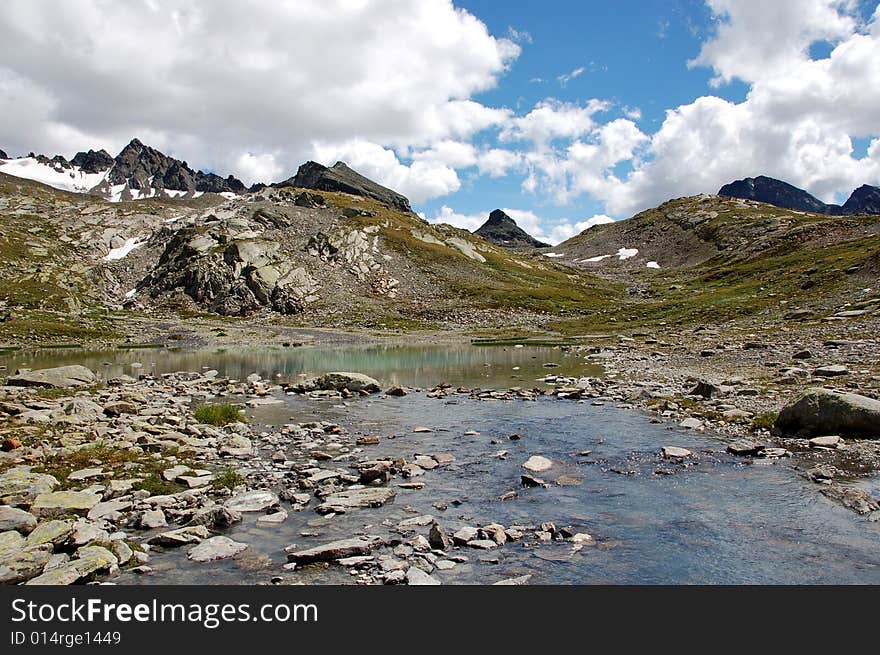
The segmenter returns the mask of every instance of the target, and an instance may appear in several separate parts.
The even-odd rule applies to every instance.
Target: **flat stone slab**
[[[115,555],[105,548],[98,546],[83,547],[77,551],[77,558],[69,561],[28,581],[26,585],[70,585],[80,581],[87,580],[99,572],[111,569],[118,565],[118,561]]]
[[[36,577],[40,575],[52,556],[52,546],[47,544],[41,546],[17,550],[0,556],[0,584],[18,584]]]
[[[373,508],[382,506],[394,498],[396,493],[393,489],[382,487],[369,487],[364,489],[348,490],[329,495],[325,498],[324,502],[316,507],[316,511],[321,514],[334,513],[345,513],[356,509]]]
[[[13,530],[26,534],[31,532],[37,525],[36,517],[30,513],[20,509],[8,506],[0,506],[0,532],[4,531]]]
[[[12,386],[62,388],[88,386],[95,384],[96,380],[95,374],[88,368],[78,365],[58,367],[22,372],[8,378],[7,385]]]
[[[211,537],[209,530],[204,525],[194,525],[162,533],[150,539],[147,543],[169,547],[177,547],[193,543],[198,543]]]
[[[741,439],[733,442],[727,446],[727,452],[740,456],[751,456],[756,455],[765,449],[765,446],[756,442],[746,439]]]
[[[553,461],[547,458],[539,455],[535,455],[528,458],[522,465],[524,469],[534,472],[543,472],[553,467]]]
[[[236,495],[223,504],[228,509],[239,512],[262,512],[279,505],[279,498],[275,493],[263,490],[251,491]]]
[[[441,582],[427,573],[415,566],[411,566],[406,573],[406,581],[409,586],[416,586],[441,585]]]
[[[692,456],[693,453],[689,450],[684,448],[672,446],[665,446],[661,449],[663,457],[667,459],[678,458],[684,458]]]
[[[831,365],[816,368],[813,372],[813,376],[828,377],[834,377],[848,375],[849,371],[845,366],[839,365]]]
[[[190,550],[187,556],[191,561],[200,562],[208,562],[218,560],[231,558],[248,548],[248,544],[236,541],[224,536],[215,536],[203,541]]]
[[[288,560],[300,564],[322,561],[329,561],[357,556],[366,555],[384,543],[383,537],[373,535],[366,535],[353,538],[334,541],[312,548],[288,552]]]
[[[811,447],[824,448],[837,448],[841,442],[841,437],[835,435],[833,436],[822,436],[811,438],[808,443]]]
[[[39,494],[52,492],[59,484],[58,480],[51,475],[31,472],[30,467],[20,466],[8,470],[0,475],[0,503],[13,506],[22,505],[30,505]]]
[[[85,515],[101,501],[101,496],[95,493],[83,491],[57,491],[38,495],[31,507],[31,512],[41,518],[51,518],[70,514]]]
[[[41,523],[28,535],[27,542],[29,546],[34,546],[44,544],[51,544],[55,546],[59,546],[65,544],[72,536],[74,529],[72,522],[59,520],[49,520]]]

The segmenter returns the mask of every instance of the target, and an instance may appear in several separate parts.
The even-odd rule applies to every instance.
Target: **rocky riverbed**
[[[644,336],[561,350],[558,355],[605,365],[605,377],[556,376],[549,361],[544,376],[520,387],[488,390],[445,384],[428,389],[388,387],[361,373],[336,373],[301,382],[278,384],[254,374],[243,380],[228,379],[211,370],[99,380],[91,370],[76,366],[12,374],[0,391],[3,447],[0,465],[0,582],[63,585],[92,581],[169,580],[169,567],[209,567],[246,561],[267,575],[247,582],[353,581],[364,584],[436,584],[447,581],[526,583],[533,575],[528,566],[507,568],[497,563],[528,553],[546,561],[570,558],[586,547],[614,548],[613,528],[595,521],[567,522],[542,505],[529,511],[534,492],[580,487],[584,482],[584,466],[618,477],[674,478],[694,471],[737,471],[751,462],[782,463],[850,513],[857,525],[877,525],[877,493],[856,483],[875,472],[880,454],[876,441],[864,439],[880,419],[872,397],[823,391],[835,404],[834,412],[816,411],[812,400],[799,410],[795,401],[817,384],[851,392],[847,373],[828,374],[827,367],[846,366],[854,351],[869,352],[874,344],[810,344],[816,366],[798,373],[762,363],[797,344],[726,343],[714,353],[743,352],[771,376],[709,376],[701,365],[713,360],[695,340],[685,346]],[[600,454],[608,438],[562,444],[570,453],[535,452],[533,435],[517,433],[515,418],[507,434],[488,437],[466,425],[494,403],[509,406],[533,403],[597,412],[604,408],[648,412],[645,422],[674,429],[668,438],[623,456]],[[381,427],[397,404],[411,421],[428,405],[452,409],[462,405],[460,436],[450,443],[435,424]],[[303,420],[290,417],[290,400],[335,409],[340,419]],[[283,525],[297,525],[297,538],[285,544],[262,537],[272,548],[241,537],[259,529],[281,531]],[[351,408],[378,398],[384,405],[371,426],[361,418],[343,425]],[[872,394],[871,363],[861,363],[855,373]],[[487,487],[481,504],[467,503],[474,484]],[[795,429],[773,430],[781,407]],[[713,435],[717,448],[681,435]],[[231,413],[220,421],[209,408],[231,407]],[[849,431],[848,412],[861,416],[856,432]],[[551,409],[545,429],[561,429]],[[837,421],[826,430],[814,420]],[[478,483],[471,477],[474,466],[482,473]]]

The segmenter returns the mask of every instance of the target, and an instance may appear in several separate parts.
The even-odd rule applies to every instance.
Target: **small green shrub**
[[[230,490],[234,490],[234,488],[244,483],[246,479],[233,469],[225,469],[215,474],[212,483],[212,487],[215,489],[219,489],[226,488]]]
[[[206,404],[196,409],[194,413],[195,418],[201,423],[218,426],[222,426],[237,422],[246,422],[246,418],[239,407],[229,404]]]
[[[762,413],[754,417],[753,422],[753,428],[758,429],[764,429],[768,430],[772,429],[775,424],[778,414],[774,412],[768,412]]]

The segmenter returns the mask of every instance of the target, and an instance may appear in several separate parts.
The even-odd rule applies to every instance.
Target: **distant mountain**
[[[273,185],[278,188],[293,187],[333,192],[341,192],[371,198],[400,211],[411,213],[412,211],[409,201],[406,197],[371,180],[356,172],[344,163],[340,161],[329,168],[313,161],[310,161],[299,167],[296,175],[284,181]]]
[[[0,159],[8,159],[8,157],[6,153],[1,148],[0,150]]]
[[[852,193],[850,197],[842,207],[844,214],[880,214],[880,187],[867,185],[863,185]]]
[[[868,185],[864,185],[855,191],[843,206],[825,203],[803,190],[785,182],[765,176],[761,176],[754,178],[747,178],[724,185],[719,191],[717,195],[757,201],[787,209],[832,215],[880,214],[880,188]]]
[[[538,241],[518,226],[512,218],[500,209],[496,209],[490,213],[488,220],[473,233],[496,245],[516,249],[549,247],[549,244]]]
[[[134,138],[115,158],[104,150],[79,152],[69,161],[59,154],[51,158],[31,153],[26,157],[8,159],[0,165],[0,172],[40,182],[58,189],[99,196],[112,201],[143,199],[153,197],[195,197],[207,192],[230,194],[241,194],[247,189],[242,182],[231,175],[225,178],[215,174],[192,170],[186,162],[168,156]]]

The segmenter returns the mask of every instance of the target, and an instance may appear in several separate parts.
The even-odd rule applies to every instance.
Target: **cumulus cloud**
[[[8,0],[0,6],[0,41],[5,45],[0,70],[0,142],[15,153],[35,149],[52,152],[102,146],[114,152],[134,135],[198,166],[249,176],[283,170],[285,176],[317,149],[314,144],[368,142],[389,147],[425,147],[449,139],[467,139],[476,132],[506,119],[510,112],[476,103],[470,97],[493,86],[521,50],[511,39],[493,37],[481,21],[446,0],[358,0],[328,0],[319,4],[304,0],[238,2],[232,1],[152,0],[148,2],[110,3],[99,0]],[[422,193],[457,188],[448,167],[416,161],[407,175],[392,162],[388,179],[402,177]],[[442,179],[430,184],[424,178],[437,171]]]

